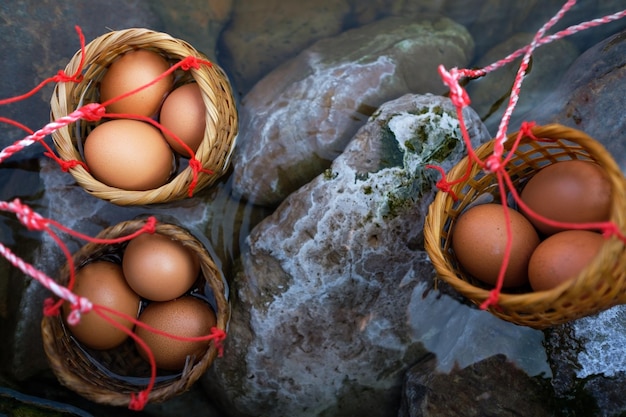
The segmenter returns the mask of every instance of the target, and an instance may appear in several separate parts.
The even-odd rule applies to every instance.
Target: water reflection
[[[508,359],[532,376],[542,375],[549,378],[552,374],[542,342],[544,333],[529,328],[515,327],[485,311],[474,309],[447,296],[431,291],[424,297],[427,285],[422,283],[414,287],[408,311],[409,315],[409,324],[415,340],[421,342],[426,349],[437,354],[439,372],[448,373],[456,366],[462,368],[497,354],[505,354]],[[413,313],[428,310],[428,315]],[[425,303],[427,307],[417,307]]]

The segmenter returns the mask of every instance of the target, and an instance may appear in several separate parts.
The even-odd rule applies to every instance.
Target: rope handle
[[[474,163],[488,174],[495,175],[500,190],[501,202],[504,211],[507,231],[507,241],[496,284],[485,301],[480,305],[480,309],[498,308],[497,303],[503,286],[505,273],[511,256],[512,238],[508,215],[506,194],[510,192],[517,204],[525,210],[530,216],[549,224],[578,229],[599,229],[605,238],[616,236],[626,243],[626,236],[613,222],[575,224],[558,222],[543,217],[526,206],[519,196],[506,169],[507,164],[513,156],[521,140],[525,136],[535,140],[544,140],[536,137],[532,134],[533,121],[523,123],[507,156],[504,156],[505,143],[508,139],[507,132],[512,114],[515,109],[532,54],[538,47],[581,31],[623,18],[626,14],[625,10],[597,19],[571,26],[552,35],[546,35],[547,31],[551,28],[576,4],[576,0],[568,0],[555,15],[538,30],[530,43],[498,61],[481,69],[464,69],[452,68],[448,71],[442,64],[437,68],[444,84],[449,87],[449,97],[456,110],[462,137],[468,151],[468,162],[466,172],[459,178],[453,181],[447,180],[444,170],[440,167],[427,164],[427,168],[436,169],[442,176],[435,185],[440,191],[449,193],[454,202],[459,200],[452,187],[468,180]],[[462,78],[475,78],[484,76],[510,63],[521,55],[522,57],[510,94],[508,103],[501,120],[496,134],[492,153],[482,160],[474,153],[463,115],[463,109],[471,104],[470,97],[460,83]]]

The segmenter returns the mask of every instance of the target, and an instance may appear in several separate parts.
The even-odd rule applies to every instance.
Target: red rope
[[[626,10],[618,13],[570,27],[547,37],[546,32],[575,4],[575,0],[569,0],[536,34],[531,43],[489,66],[475,70],[453,68],[448,71],[441,65],[438,70],[443,82],[450,88],[450,99],[456,108],[462,137],[467,149],[469,161],[467,170],[460,180],[448,181],[443,168],[432,165],[426,167],[438,170],[442,177],[437,183],[437,187],[457,198],[451,187],[468,179],[473,164],[496,176],[500,188],[511,192],[516,201],[523,207],[505,167],[522,137],[531,135],[531,124],[523,124],[509,155],[503,159],[505,135],[511,115],[516,105],[530,56],[537,47],[580,31],[622,18],[626,15]],[[142,233],[155,233],[156,219],[149,217],[141,229],[132,234],[114,239],[99,239],[76,232],[50,219],[44,218],[16,199],[11,202],[0,202],[0,210],[13,212],[27,229],[47,233],[61,249],[70,267],[70,278],[67,286],[63,286],[17,256],[7,247],[0,242],[0,254],[21,271],[36,280],[58,297],[56,302],[51,298],[45,300],[43,308],[46,315],[58,314],[61,303],[67,301],[73,308],[67,323],[73,324],[78,323],[83,314],[94,312],[129,334],[148,354],[151,370],[150,382],[144,390],[131,394],[129,408],[136,410],[143,409],[154,386],[156,375],[156,366],[152,352],[132,330],[118,324],[111,316],[123,316],[137,325],[147,327],[133,318],[99,305],[92,304],[89,300],[75,295],[72,291],[75,278],[74,266],[71,255],[64,243],[53,229],[80,239],[103,244],[113,244],[128,240]],[[510,98],[495,139],[494,153],[483,161],[478,158],[473,149],[463,118],[462,109],[470,104],[470,98],[458,81],[464,77],[473,78],[483,76],[511,62],[522,55],[522,57]],[[91,103],[34,131],[16,121],[0,117],[0,122],[7,123],[29,133],[26,137],[0,151],[0,163],[14,154],[35,143],[41,143],[47,149],[44,155],[54,159],[64,172],[79,165],[86,167],[81,161],[62,161],[43,140],[49,134],[81,119],[92,122],[100,121],[103,117],[114,118],[130,117],[143,120],[154,125],[163,131],[168,131],[152,119],[131,115],[106,113],[105,107],[112,103],[153,85],[179,68],[185,71],[198,69],[202,65],[212,66],[211,62],[190,56],[179,61],[151,82],[125,94],[102,103]],[[61,70],[55,75],[46,79],[30,91],[24,94],[1,100],[0,105],[8,104],[29,98],[50,82],[82,82],[85,59],[85,40],[81,29],[76,26],[81,48],[80,60],[76,71],[70,75]],[[498,282],[481,308],[496,307],[511,249],[510,225],[507,221],[507,233],[509,237],[505,258],[500,268]],[[203,167],[190,148],[174,135],[167,132],[183,145],[190,156],[189,165],[194,174],[189,186],[189,196],[192,196],[201,173],[212,175],[213,171]],[[149,330],[180,340],[212,340],[221,357],[226,334],[222,329],[212,328],[210,334],[197,338],[183,338],[153,329]],[[626,238],[613,222],[573,225],[578,228],[591,227],[601,230],[605,236],[617,236],[626,242]],[[505,193],[501,193],[502,203],[506,207]],[[541,219],[549,224],[550,219]]]
[[[509,215],[506,198],[507,188],[521,208],[531,216],[550,225],[578,229],[600,229],[605,237],[616,236],[626,243],[626,237],[613,222],[574,224],[554,221],[539,215],[526,206],[520,198],[506,170],[506,166],[510,161],[523,137],[528,137],[534,140],[542,141],[547,139],[536,138],[531,130],[535,123],[529,122],[523,123],[508,154],[504,157],[504,144],[508,139],[506,134],[512,113],[516,107],[524,78],[533,52],[538,47],[586,29],[625,17],[626,10],[607,16],[572,26],[555,34],[546,36],[546,32],[563,17],[563,15],[575,5],[576,0],[568,0],[556,14],[537,31],[530,44],[514,52],[503,59],[481,69],[461,69],[453,68],[448,71],[440,64],[438,71],[443,81],[449,88],[449,97],[456,109],[461,134],[468,153],[468,166],[464,176],[453,181],[448,181],[442,168],[427,164],[427,168],[437,169],[443,177],[435,184],[441,191],[449,193],[455,202],[458,198],[451,188],[455,185],[465,182],[469,177],[472,168],[472,164],[476,164],[487,173],[495,175],[500,189],[501,201],[505,214],[507,233],[507,241],[503,259],[496,284],[479,308],[485,309],[496,306],[503,286],[506,269],[510,260],[512,243],[512,233],[508,219]],[[510,95],[508,104],[502,117],[494,142],[493,152],[482,161],[477,156],[473,150],[462,112],[463,108],[470,104],[470,98],[460,84],[460,79],[464,77],[474,78],[481,77],[513,61],[520,56],[522,57]]]
[[[115,244],[130,240],[143,233],[156,233],[156,217],[149,217],[140,229],[134,232],[120,237],[107,239],[91,237],[73,230],[53,220],[41,216],[16,199],[9,203],[0,201],[0,210],[14,213],[23,225],[29,230],[40,231],[48,233],[62,250],[68,262],[70,277],[67,286],[60,285],[53,279],[15,255],[9,248],[0,243],[0,254],[6,258],[10,263],[26,274],[34,278],[58,297],[57,302],[50,298],[44,300],[43,313],[47,316],[58,315],[62,304],[67,301],[70,305],[71,311],[67,318],[68,325],[76,325],[81,319],[83,314],[94,312],[112,325],[124,331],[138,343],[146,351],[151,367],[151,374],[150,381],[146,389],[136,394],[132,394],[129,408],[140,411],[146,404],[156,379],[156,365],[154,361],[154,356],[149,347],[131,330],[117,322],[112,316],[120,317],[146,329],[174,339],[186,341],[201,341],[212,340],[220,356],[223,354],[223,342],[227,335],[222,329],[212,328],[210,334],[197,337],[185,337],[174,335],[155,329],[140,322],[135,318],[101,305],[91,303],[87,298],[76,296],[72,291],[75,279],[75,269],[71,254],[64,243],[52,229],[54,227],[65,233],[77,238],[100,244]]]
[[[178,136],[153,119],[143,116],[132,114],[120,114],[106,113],[106,107],[114,103],[153,85],[174,72],[179,68],[186,71],[199,69],[202,64],[212,68],[212,62],[192,56],[188,56],[171,66],[165,71],[146,84],[124,94],[113,98],[102,103],[90,103],[63,117],[49,123],[35,132],[22,124],[7,118],[0,118],[0,122],[8,123],[29,133],[27,137],[17,141],[0,151],[0,163],[16,153],[35,143],[41,143],[48,150],[44,154],[56,162],[65,173],[79,165],[88,171],[88,167],[84,162],[76,160],[65,161],[58,157],[43,140],[47,136],[57,130],[81,119],[95,123],[103,118],[131,118],[147,122],[173,137],[186,151],[190,157],[189,165],[192,170],[192,179],[189,184],[188,195],[192,197],[199,180],[199,174],[213,175],[214,171],[203,167],[200,161],[196,159],[195,154],[188,145],[183,142]],[[26,94],[0,101],[0,105],[10,103],[28,98],[44,85],[52,81],[61,82],[80,82],[82,78],[82,71],[85,59],[85,42],[81,29],[77,26],[81,44],[81,58],[76,72],[69,77],[61,71],[55,76],[44,81],[37,88]]]
[[[29,230],[47,233],[60,248],[68,262],[69,276],[67,285],[63,286],[13,253],[8,247],[0,243],[0,254],[25,274],[33,278],[59,298],[47,298],[43,304],[43,313],[47,316],[58,315],[63,302],[69,302],[71,310],[67,318],[68,325],[76,325],[83,315],[92,312],[99,315],[111,324],[121,329],[136,341],[147,353],[151,369],[150,382],[145,389],[137,393],[132,393],[129,408],[133,410],[142,410],[148,401],[156,379],[156,366],[153,354],[148,346],[131,330],[115,321],[113,316],[120,316],[138,325],[166,336],[181,340],[193,341],[212,340],[220,356],[223,354],[223,341],[227,335],[224,331],[214,327],[208,335],[194,338],[186,338],[162,332],[139,323],[136,318],[130,317],[101,305],[93,304],[88,299],[78,296],[72,292],[75,281],[75,268],[72,256],[67,247],[54,229],[78,239],[101,244],[115,244],[130,240],[143,233],[156,233],[156,219],[152,217],[148,218],[140,229],[127,235],[109,239],[96,238],[75,231],[51,219],[43,217],[33,211],[18,199],[8,202],[0,201],[0,210],[14,213],[23,225]],[[174,138],[185,148],[190,157],[189,165],[193,172],[193,177],[188,189],[191,197],[198,182],[199,174],[214,174],[210,169],[204,168],[191,149],[178,137],[151,118],[130,114],[106,114],[106,106],[153,85],[179,68],[186,71],[199,69],[201,65],[213,66],[211,62],[190,56],[181,60],[147,84],[103,103],[90,103],[65,116],[50,122],[40,129],[35,131],[16,121],[0,116],[0,123],[5,123],[24,131],[29,135],[0,150],[0,163],[34,143],[41,143],[45,150],[44,155],[56,161],[64,172],[79,166],[88,169],[82,161],[67,161],[59,158],[43,139],[50,134],[59,129],[81,120],[96,122],[104,118],[133,118],[150,123]],[[79,26],[75,26],[80,42],[80,61],[74,74],[69,75],[61,70],[55,75],[46,79],[29,92],[0,101],[0,105],[8,104],[29,98],[50,82],[81,82],[83,78],[82,73],[85,61],[85,39]]]
[[[3,105],[12,103],[26,99],[32,96],[40,90],[46,85],[51,82],[80,82],[83,78],[82,71],[84,63],[84,57],[85,39],[82,31],[79,26],[74,26],[79,38],[82,53],[81,54],[81,59],[75,73],[71,75],[67,75],[63,70],[59,70],[55,76],[47,78],[34,88],[28,92],[21,95],[0,100],[0,105]]]

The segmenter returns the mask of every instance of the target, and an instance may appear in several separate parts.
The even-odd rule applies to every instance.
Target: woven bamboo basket
[[[80,83],[64,82],[56,84],[51,100],[51,119],[56,120],[71,113],[83,105],[99,101],[98,84],[106,72],[109,65],[122,54],[133,49],[147,49],[160,53],[173,64],[189,56],[204,60],[209,60],[186,42],[163,33],[141,28],[132,28],[107,33],[91,41],[85,48],[84,78]],[[225,173],[230,165],[230,158],[235,145],[238,131],[238,117],[236,105],[228,78],[222,69],[214,63],[210,66],[202,65],[196,69],[176,71],[175,75],[180,77],[178,84],[193,80],[200,86],[206,110],[205,114],[206,126],[203,140],[196,153],[196,157],[205,169],[212,170],[212,174],[200,173],[194,192],[212,184]],[[178,171],[169,182],[158,188],[142,191],[132,191],[109,186],[97,180],[81,165],[77,165],[69,171],[79,185],[92,195],[119,205],[140,205],[173,201],[187,197],[194,173],[190,165]],[[55,147],[61,159],[68,161],[84,161],[81,151],[82,141],[94,126],[81,120],[54,131],[52,136]],[[82,51],[78,51],[65,68],[66,74],[74,74],[79,67]]]
[[[117,406],[129,406],[131,395],[145,389],[150,380],[150,368],[148,362],[140,357],[131,338],[117,348],[101,351],[92,350],[83,346],[72,336],[61,315],[44,316],[41,325],[44,349],[52,370],[62,384],[84,397],[98,403]],[[190,293],[206,292],[205,298],[213,300],[217,318],[216,327],[226,332],[230,314],[230,307],[227,298],[227,287],[220,269],[203,244],[186,230],[173,224],[157,223],[156,232],[178,241],[198,255],[200,261],[202,277]],[[155,384],[148,398],[148,402],[159,402],[164,401],[185,391],[208,369],[218,355],[218,350],[212,341],[205,354],[194,362],[190,361],[181,372],[170,372],[158,371]],[[77,268],[91,261],[106,259],[111,261],[120,260],[126,243],[110,245],[99,243],[88,243],[72,256]],[[97,237],[107,239],[128,235],[140,229],[146,222],[137,219],[123,222],[102,231]],[[60,274],[59,284],[66,285],[69,278],[69,272],[67,264]]]
[[[533,292],[501,293],[497,305],[487,308],[492,314],[510,322],[539,329],[563,323],[593,314],[618,304],[626,303],[626,245],[617,237],[613,236],[607,239],[593,261],[576,277],[550,290]],[[622,232],[626,231],[626,181],[619,167],[604,147],[598,142],[581,131],[557,124],[533,127],[532,132],[537,138],[548,139],[540,142],[524,137],[506,169],[517,190],[539,169],[559,161],[577,159],[595,161],[604,168],[612,186],[612,203],[610,219]],[[477,164],[473,164],[469,179],[453,186],[452,190],[459,199],[455,202],[450,193],[439,191],[429,209],[424,228],[425,246],[437,274],[437,279],[441,279],[473,303],[480,305],[489,297],[491,288],[465,273],[456,261],[451,245],[451,234],[457,219],[465,208],[478,198],[490,193],[499,202],[499,190],[495,176],[485,173]],[[469,164],[467,156],[448,172],[448,182],[463,177]],[[493,152],[494,141],[490,141],[476,149],[476,154],[482,161]],[[509,152],[518,132],[508,135],[504,148]]]

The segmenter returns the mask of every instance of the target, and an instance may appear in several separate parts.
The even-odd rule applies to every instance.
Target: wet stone
[[[224,411],[235,416],[260,415],[269,416],[392,416],[397,412],[404,372],[432,350],[442,352],[439,369],[447,373],[456,362],[465,366],[494,354],[503,353],[532,375],[548,371],[541,343],[543,333],[508,323],[432,289],[434,272],[423,247],[423,220],[434,195],[435,173],[424,166],[431,162],[448,169],[466,154],[450,99],[428,95],[406,95],[384,104],[358,132],[329,169],[288,197],[273,213],[254,228],[247,240],[233,284],[233,309],[225,355],[214,363],[202,382],[208,393],[216,394]],[[470,108],[464,109],[473,147],[489,139],[484,126]]]
[[[623,110],[626,106],[626,30],[601,41],[580,55],[563,76],[561,81],[544,100],[531,111],[525,115],[526,119],[535,121],[539,124],[558,123],[583,131],[604,145],[624,172],[626,172],[626,120],[623,116]]]
[[[521,0],[513,2],[505,0],[445,0],[441,10],[444,15],[466,26],[474,39],[477,50],[486,51],[502,40],[508,38],[516,32],[524,30],[536,31],[543,24],[543,20],[534,21],[534,17],[537,10],[542,10],[546,8],[543,1],[533,0]],[[559,9],[560,5],[554,8],[550,17]],[[534,22],[528,26],[527,19]],[[540,7],[535,7],[538,3],[542,3]]]
[[[552,383],[557,399],[571,409],[579,409],[583,406],[588,415],[603,415],[616,416],[626,413],[626,402],[623,395],[623,385],[626,381],[626,355],[624,355],[624,347],[626,343],[626,306],[619,305],[593,316],[589,316],[564,325],[555,327],[546,331],[546,346],[553,375]]]
[[[48,416],[55,417],[94,417],[82,409],[59,402],[55,402],[39,398],[35,396],[27,395],[9,388],[4,387],[0,387],[0,415],[5,416],[11,416],[15,415],[44,417]]]
[[[234,191],[253,204],[275,206],[291,193],[324,171],[335,157],[340,154],[357,130],[382,103],[408,93],[444,93],[446,89],[437,72],[437,65],[442,64],[447,67],[462,66],[468,62],[473,52],[473,41],[465,29],[451,20],[443,18],[431,21],[400,18],[386,18],[371,24],[319,41],[263,78],[242,100],[241,113],[241,131],[234,159]]]
[[[545,45],[536,50],[524,79],[523,87],[520,92],[514,115],[516,121],[526,113],[532,110],[550,94],[554,85],[559,83],[563,75],[579,54],[577,47],[566,39]],[[495,135],[510,98],[510,93],[521,61],[520,57],[513,62],[489,74],[488,76],[472,80],[468,84],[466,89],[471,99],[472,108],[479,114],[489,130]],[[526,32],[519,32],[491,49],[475,64],[479,67],[484,67],[506,56],[531,42],[534,34]]]
[[[231,21],[222,34],[220,45],[222,51],[221,58],[225,66],[229,68],[237,91],[245,94],[262,77],[286,60],[296,55],[319,39],[335,35],[341,32],[345,16],[350,10],[346,0],[320,0],[313,2],[300,2],[277,0],[244,0],[234,2]]]
[[[447,374],[436,371],[436,358],[433,354],[408,370],[405,378],[403,395],[398,417],[474,417],[487,416],[510,417],[543,417],[554,416],[555,404],[551,397],[551,391],[546,379],[530,377],[507,359],[504,355],[494,355],[461,369],[457,367]]]
[[[210,60],[217,61],[217,53],[216,48],[219,36],[232,14],[235,0],[179,0],[174,4],[165,0],[154,0],[150,2],[154,11],[162,18],[165,32],[177,38],[187,41],[198,51],[206,55]]]

